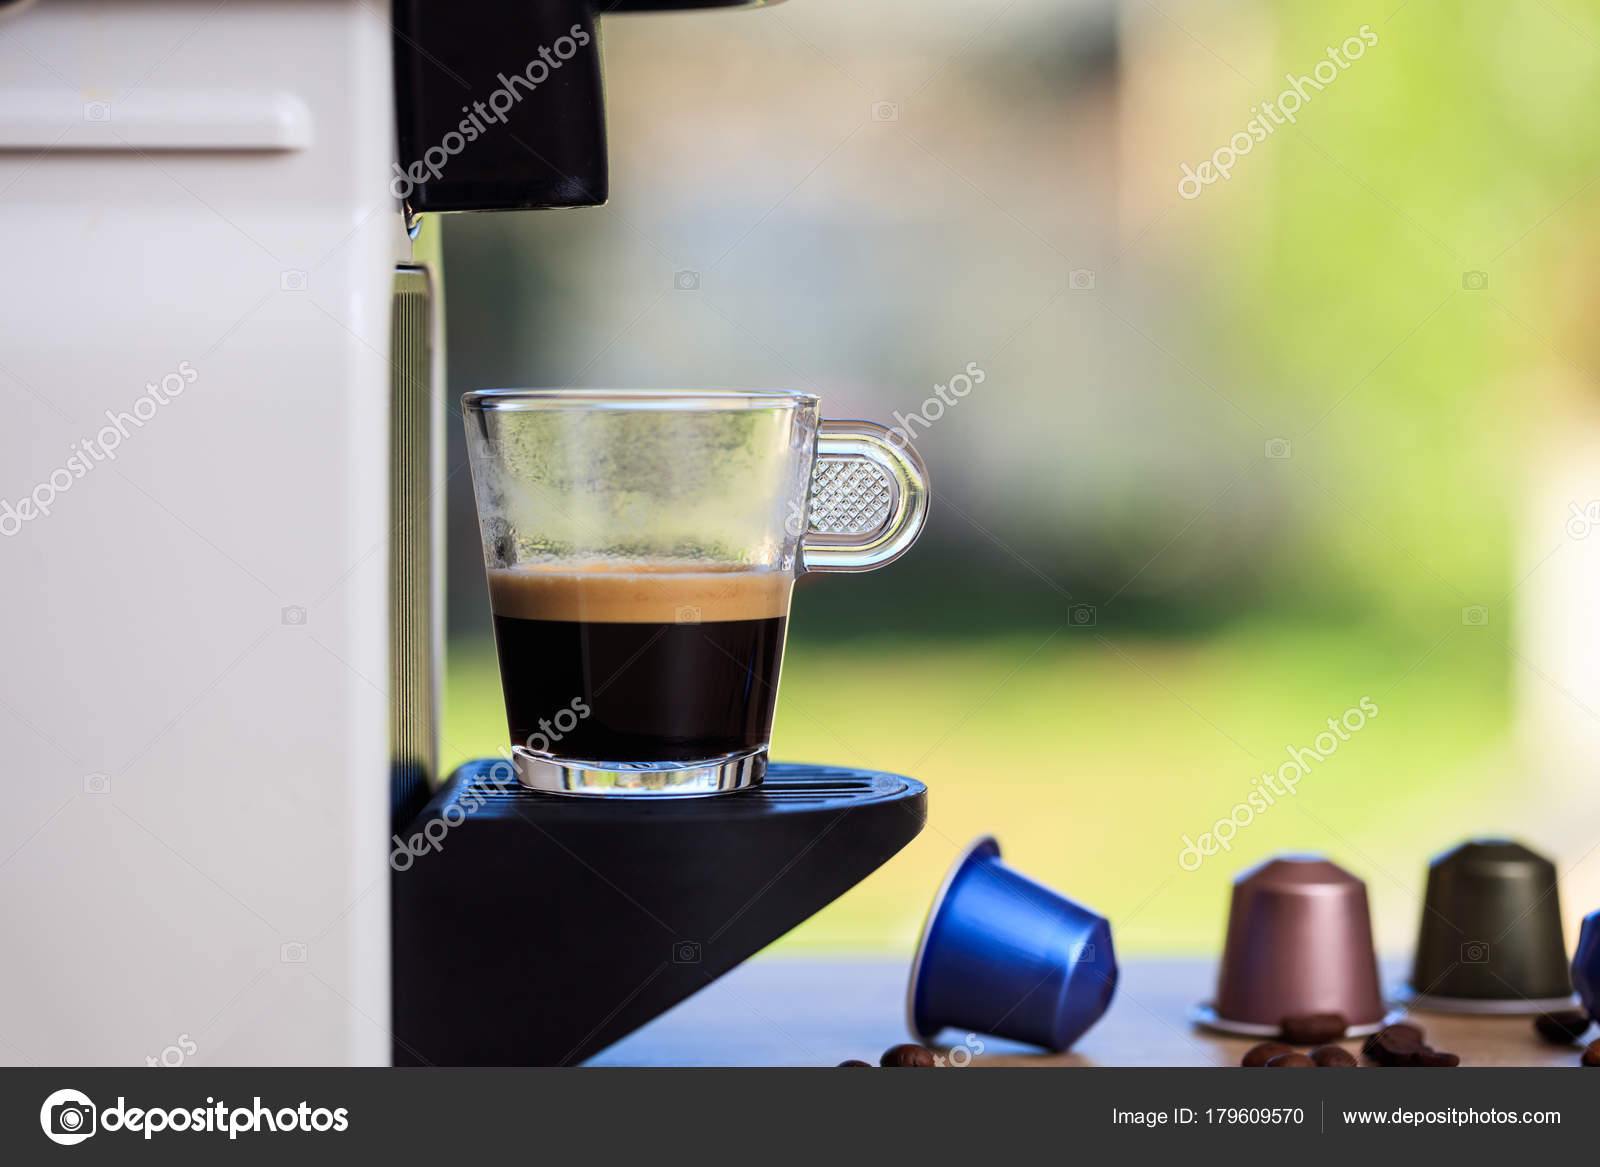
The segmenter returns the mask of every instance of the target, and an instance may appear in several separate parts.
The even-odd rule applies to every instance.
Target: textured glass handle
[[[907,551],[922,530],[928,504],[927,472],[915,450],[886,427],[867,421],[822,421],[819,427],[807,515],[808,520],[802,543],[802,564],[806,571],[865,571],[886,564]]]

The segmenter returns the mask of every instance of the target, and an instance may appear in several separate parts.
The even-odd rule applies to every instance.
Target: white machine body
[[[0,822],[0,1061],[9,1064],[385,1064],[391,1059],[388,916],[391,782],[429,780],[439,612],[437,510],[441,503],[436,271],[420,260],[388,182],[395,157],[391,32],[384,4],[367,0],[98,2],[49,0],[0,11],[0,208],[10,236],[0,255],[0,580],[0,745],[7,810]]]

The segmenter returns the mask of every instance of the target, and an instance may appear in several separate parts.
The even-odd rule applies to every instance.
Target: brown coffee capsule
[[[854,1068],[859,1067],[872,1068],[868,1062],[856,1059],[851,1059],[840,1062],[837,1068]]]
[[[1277,1042],[1265,1042],[1251,1047],[1243,1056],[1239,1065],[1246,1067],[1264,1067],[1268,1060],[1281,1054],[1294,1052],[1290,1046]]]
[[[1310,1055],[1315,1064],[1322,1067],[1358,1067],[1358,1060],[1352,1053],[1340,1046],[1334,1045],[1323,1045],[1313,1050]]]
[[[1360,1027],[1380,1024],[1386,1013],[1373,946],[1366,887],[1359,879],[1324,859],[1312,856],[1283,856],[1243,873],[1233,885],[1227,934],[1213,1006],[1218,1025],[1277,1026],[1285,1019],[1325,1013],[1340,1013],[1347,1024]],[[1307,1036],[1309,1044],[1320,1044],[1330,1038]]]
[[[1298,1045],[1318,1045],[1338,1040],[1344,1036],[1348,1026],[1347,1021],[1343,1014],[1325,1012],[1286,1017],[1280,1021],[1280,1036],[1284,1041]]]
[[[1459,1055],[1425,1047],[1413,1054],[1411,1064],[1418,1067],[1434,1068],[1439,1067],[1455,1067],[1460,1065]]]
[[[1600,1039],[1597,1039],[1586,1048],[1581,1058],[1581,1064],[1586,1067],[1600,1067]]]
[[[1591,1020],[1584,1010],[1572,1009],[1543,1014],[1535,1019],[1535,1028],[1541,1037],[1552,1044],[1563,1045],[1575,1043],[1590,1028]]]
[[[1277,1055],[1267,1061],[1264,1066],[1271,1068],[1294,1068],[1315,1067],[1316,1063],[1309,1057],[1298,1052],[1293,1051]]]
[[[918,1068],[935,1066],[935,1060],[932,1051],[923,1045],[912,1043],[905,1043],[892,1047],[885,1051],[880,1060],[880,1067],[913,1067]]]

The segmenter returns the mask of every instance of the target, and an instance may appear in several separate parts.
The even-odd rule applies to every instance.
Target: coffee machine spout
[[[398,147],[390,189],[411,213],[594,206],[605,203],[608,191],[599,17],[607,13],[760,6],[763,0],[524,0],[456,0],[447,6],[431,0],[397,0],[392,11]]]

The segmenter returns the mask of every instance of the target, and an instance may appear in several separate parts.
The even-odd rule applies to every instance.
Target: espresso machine
[[[600,45],[606,22],[648,9],[736,7],[718,0],[266,0],[26,1],[0,5],[0,206],[10,230],[0,265],[8,291],[0,321],[0,566],[8,600],[0,609],[0,726],[9,810],[0,825],[0,1061],[11,1064],[168,1065],[575,1064],[712,980],[859,881],[917,834],[925,817],[923,786],[893,775],[779,764],[752,793],[623,808],[524,791],[495,758],[441,776],[435,754],[442,645],[443,426],[459,423],[442,372],[439,213],[597,206],[608,197]]]

